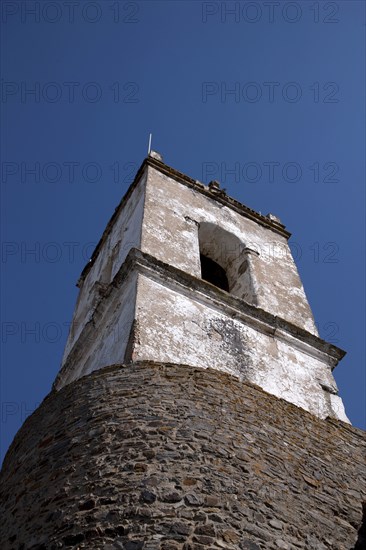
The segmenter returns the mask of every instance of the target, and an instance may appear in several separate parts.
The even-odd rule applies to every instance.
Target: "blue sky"
[[[276,214],[293,234],[291,240],[296,262],[322,337],[348,351],[334,373],[349,416],[355,426],[365,428],[365,295],[365,3],[360,1],[235,2],[163,1],[75,1],[73,8],[63,2],[35,2],[3,1],[2,6],[2,77],[1,84],[2,192],[2,289],[1,450],[2,456],[27,415],[44,399],[58,371],[77,294],[76,282],[108,220],[146,154],[149,133],[153,132],[153,148],[161,152],[166,163],[203,182],[219,179],[230,195],[257,211]]]

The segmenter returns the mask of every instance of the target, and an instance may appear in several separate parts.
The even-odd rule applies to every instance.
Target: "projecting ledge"
[[[242,380],[256,384],[269,393],[286,400],[322,418],[332,416],[347,421],[331,370],[344,355],[343,351],[287,321],[258,308],[203,280],[165,263],[137,249],[131,249],[125,261],[110,284],[106,288],[68,353],[54,384],[54,389],[58,390],[75,380],[114,363],[130,361],[153,360],[158,362],[187,364],[193,367],[206,368],[208,363],[213,368],[227,372]]]
[[[333,369],[345,355],[345,351],[337,347],[284,319],[274,315],[248,303],[225,291],[207,282],[159,260],[152,256],[137,249],[131,249],[125,262],[112,284],[117,284],[126,277],[126,270],[134,269],[159,282],[179,292],[206,304],[211,307],[217,307],[231,318],[240,320],[259,331],[287,342],[311,356],[324,361]]]

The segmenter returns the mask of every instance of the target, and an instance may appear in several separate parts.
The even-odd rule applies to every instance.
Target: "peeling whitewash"
[[[121,210],[103,244],[95,261],[80,284],[80,289],[68,338],[63,356],[62,365],[66,362],[68,356],[84,327],[89,320],[105,289],[111,282],[123,263],[129,251],[133,247],[140,248],[144,202],[146,177],[142,176],[125,205]]]
[[[184,364],[204,368],[211,367],[228,372],[323,418],[331,416],[348,422],[331,370],[337,361],[285,331],[259,330],[257,326],[237,318],[224,302],[203,300],[194,287],[183,292],[163,278],[142,273],[132,264],[128,274],[120,275],[126,269],[126,256],[133,247],[157,260],[174,267],[197,279],[201,278],[200,252],[225,268],[231,295],[237,299],[239,309],[242,300],[261,310],[295,325],[308,334],[318,336],[313,317],[285,235],[250,218],[227,203],[220,201],[201,184],[193,187],[166,174],[166,165],[145,161],[137,178],[109,224],[90,262],[79,280],[80,291],[69,336],[64,353],[62,368],[55,383],[56,389],[93,371],[109,365],[128,361],[145,360]]]
[[[256,384],[268,392],[295,404],[322,418],[329,416],[348,421],[340,397],[324,392],[322,384],[337,390],[330,366],[325,359],[321,360],[282,340],[276,335],[265,334],[226,313],[224,304],[220,309],[216,306],[203,303],[194,291],[190,297],[139,274],[138,291],[136,303],[137,336],[133,354],[133,361],[146,360],[171,363],[179,363],[202,368],[215,368],[237,376],[243,380]]]
[[[213,231],[204,235],[206,248],[216,245],[224,263],[227,256],[238,265],[249,255],[252,266],[252,279],[258,293],[256,305],[273,314],[292,322],[314,334],[318,334],[304,290],[286,238],[241,215],[237,212],[202,194],[185,186],[153,168],[149,166],[141,244],[141,249],[159,259],[200,278],[199,243],[198,224],[207,223],[220,228],[237,238],[232,243],[216,239]],[[245,254],[246,247],[259,254]]]
[[[131,271],[121,285],[100,301],[99,305],[90,320],[84,325],[78,340],[64,361],[62,368],[55,382],[55,388],[58,389],[71,382],[94,371],[112,364],[123,362],[135,316],[135,307],[137,288],[137,272]]]

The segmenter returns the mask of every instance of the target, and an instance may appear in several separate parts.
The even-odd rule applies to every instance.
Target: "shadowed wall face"
[[[21,549],[92,548],[160,550],[232,549],[271,550],[301,548],[308,550],[350,550],[362,536],[362,503],[365,499],[365,440],[363,432],[335,420],[324,421],[237,378],[213,369],[197,369],[186,366],[145,363],[126,366],[115,366],[100,370],[49,395],[39,408],[25,423],[16,437],[5,459],[1,480],[2,523],[0,545],[3,550]]]
[[[217,263],[213,260],[206,256],[200,253],[201,271],[201,275],[203,280],[207,281],[221,289],[229,292],[229,285],[225,270]]]

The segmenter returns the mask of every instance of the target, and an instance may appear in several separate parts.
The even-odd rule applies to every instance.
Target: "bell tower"
[[[312,314],[287,241],[290,234],[278,218],[271,214],[264,216],[239,203],[224,192],[215,180],[206,186],[165,165],[160,155],[152,151],[143,163],[126,195],[116,209],[78,283],[80,290],[61,370],[55,382],[56,391],[76,379],[112,364],[151,361],[217,369],[259,386],[268,392],[307,410],[321,418],[332,417],[347,421],[332,371],[345,352],[319,338]]]
[[[151,152],[142,164],[130,188],[115,211],[78,283],[80,289],[61,368],[50,393],[22,426],[7,453],[0,476],[0,550],[214,550],[363,550],[366,544],[365,433],[349,424],[331,372],[345,353],[320,338],[288,244],[289,233],[276,215],[261,215],[228,196],[216,180],[205,185],[166,165],[157,153]]]

